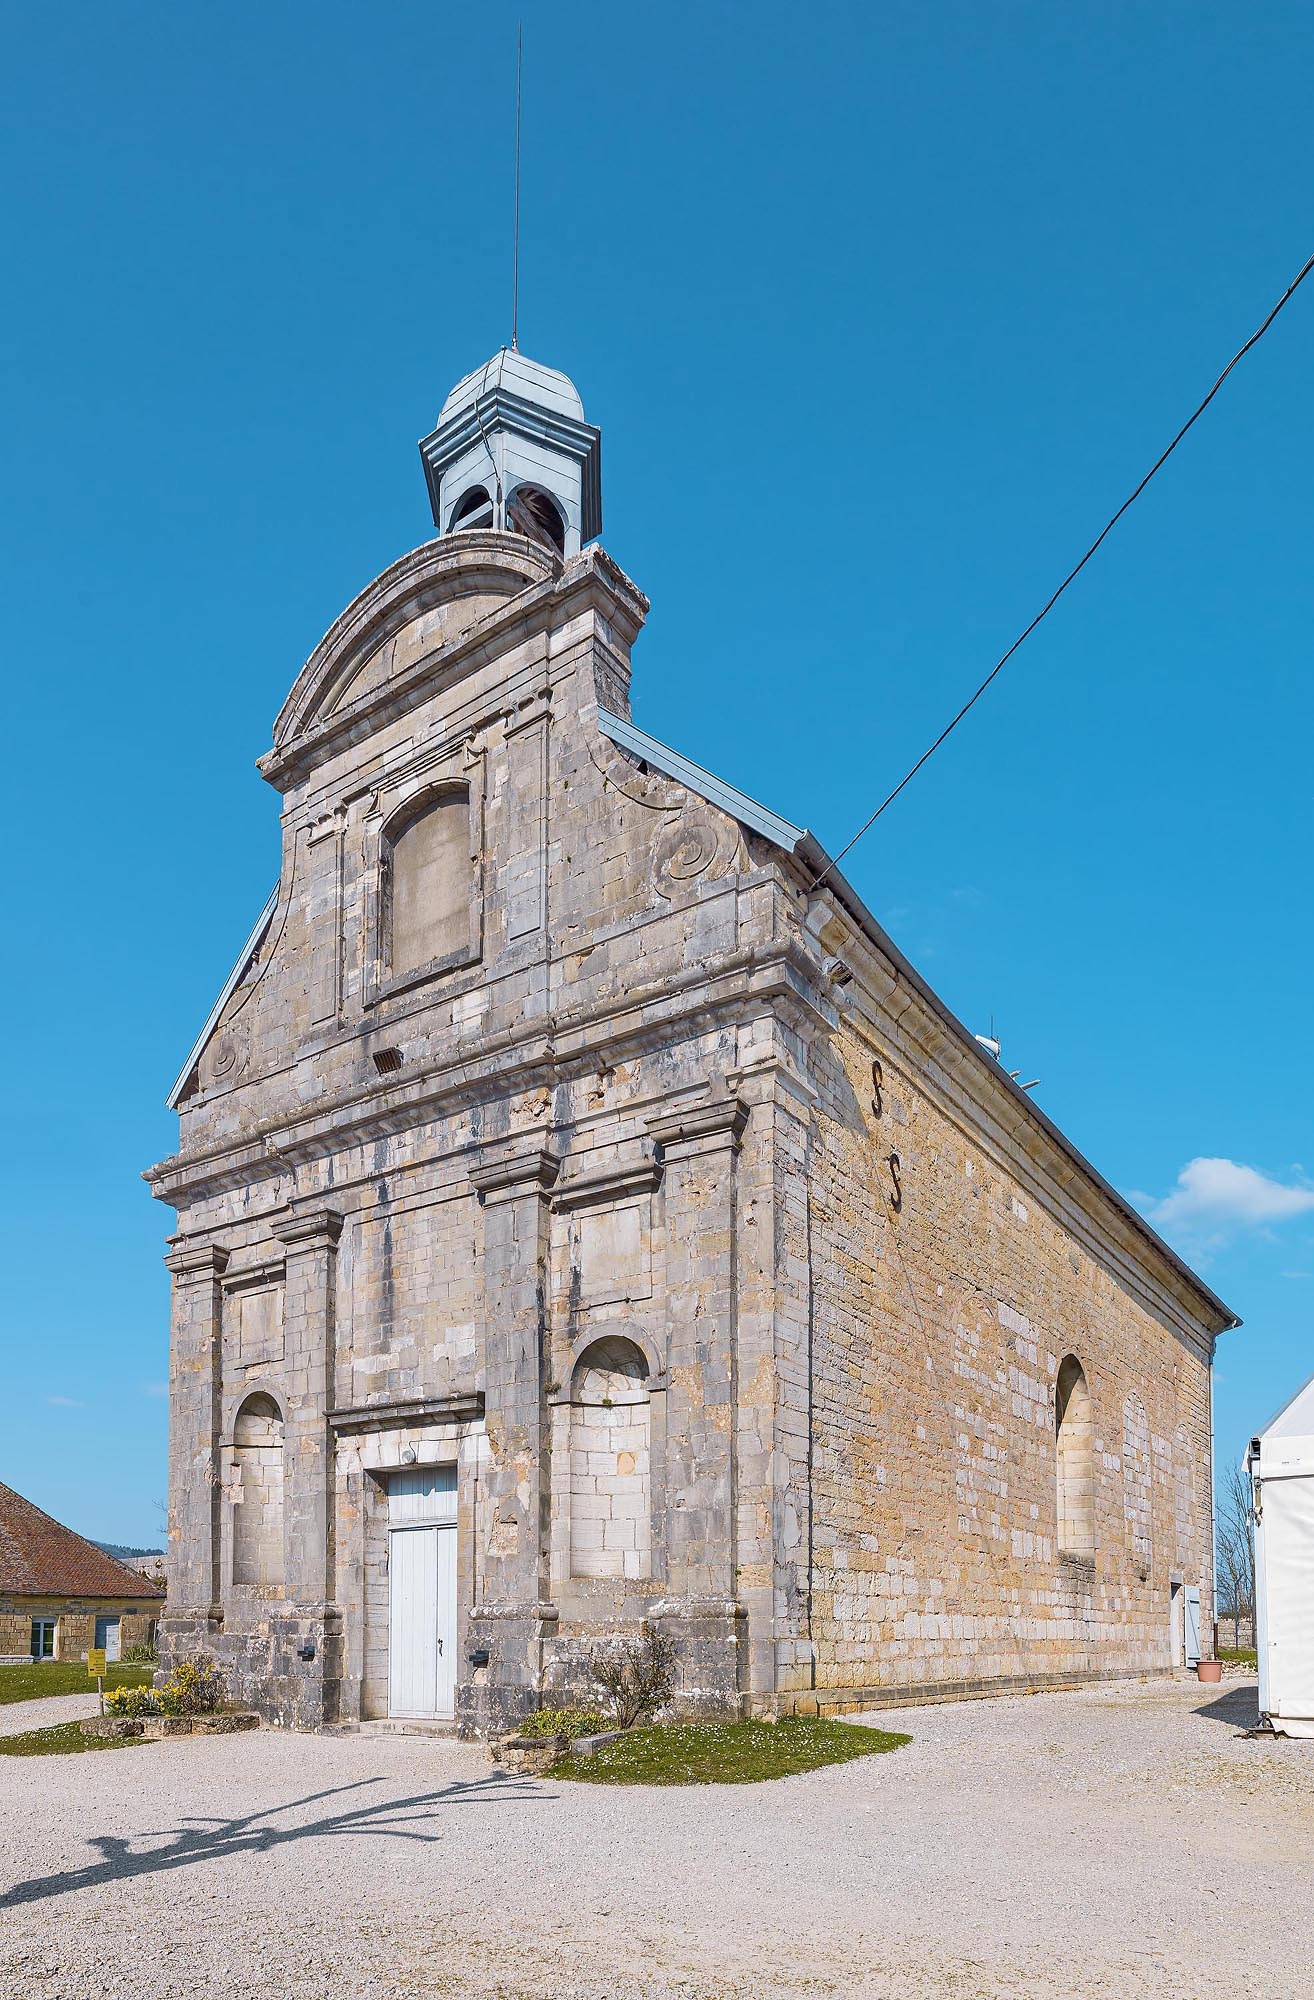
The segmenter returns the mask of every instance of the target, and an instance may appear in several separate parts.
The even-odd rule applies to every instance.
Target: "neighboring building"
[[[0,1484],[0,1664],[15,1664],[41,1659],[78,1660],[92,1646],[104,1646],[111,1661],[120,1657],[128,1648],[152,1642],[163,1603],[162,1594],[141,1577],[7,1487]]]
[[[159,1550],[138,1552],[120,1559],[126,1568],[155,1582],[163,1589],[166,1582],[165,1551]]]
[[[812,837],[652,740],[630,722],[630,654],[648,603],[600,547],[599,439],[567,378],[506,351],[453,391],[422,451],[439,535],[372,582],[331,628],[296,681],[259,768],[284,799],[282,875],[174,1090],[181,1149],[148,1177],[180,1217],[173,1247],[168,1652],[216,1655],[242,1697],[289,1724],[422,1714],[486,1733],[564,1691],[584,1692],[597,1644],[654,1620],[678,1639],[685,1707],[730,1714],[866,1704],[933,1691],[1027,1688],[1167,1667],[1185,1656],[1188,1608],[1211,1610],[1210,1373],[1215,1337],[1236,1319],[1081,1156],[913,971]]]

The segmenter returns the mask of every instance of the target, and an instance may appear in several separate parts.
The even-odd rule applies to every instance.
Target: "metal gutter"
[[[213,1031],[228,1001],[262,942],[278,902],[280,887],[276,884],[217,999],[166,1101],[166,1108],[176,1111],[183,1090]]]

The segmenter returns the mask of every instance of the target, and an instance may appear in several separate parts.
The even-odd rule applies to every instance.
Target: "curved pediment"
[[[553,580],[562,566],[554,554],[523,537],[490,531],[438,538],[399,560],[366,588],[331,627],[307,661],[274,725],[274,757],[343,711],[359,704],[424,660],[442,652],[525,591]]]

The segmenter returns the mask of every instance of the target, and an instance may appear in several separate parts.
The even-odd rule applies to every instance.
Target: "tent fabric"
[[[1277,1732],[1297,1737],[1314,1737],[1314,1384],[1308,1382],[1260,1434],[1247,1459],[1253,1490],[1256,1587],[1256,1640],[1259,1674],[1259,1707]]]

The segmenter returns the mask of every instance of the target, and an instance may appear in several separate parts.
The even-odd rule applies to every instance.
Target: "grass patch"
[[[786,1717],[777,1722],[695,1723],[638,1728],[589,1757],[560,1759],[552,1768],[553,1777],[593,1783],[669,1785],[676,1784],[757,1783],[897,1749],[911,1740],[908,1735],[810,1717]]]
[[[96,1691],[96,1681],[88,1675],[85,1663],[81,1661],[49,1661],[26,1665],[0,1667],[0,1705],[40,1698]],[[109,1665],[105,1680],[106,1688],[151,1685],[155,1667],[116,1664]]]
[[[1257,1652],[1251,1649],[1230,1649],[1220,1647],[1216,1656],[1225,1663],[1257,1670]]]
[[[145,1739],[84,1735],[77,1720],[0,1737],[0,1756],[29,1756],[94,1752],[139,1746]]]
[[[600,1733],[612,1726],[598,1711],[573,1708],[545,1708],[530,1714],[518,1725],[517,1734],[524,1739],[538,1739],[560,1734],[573,1738]]]

